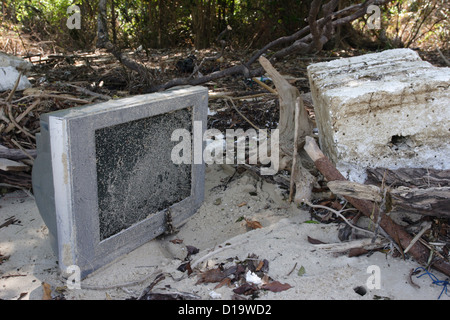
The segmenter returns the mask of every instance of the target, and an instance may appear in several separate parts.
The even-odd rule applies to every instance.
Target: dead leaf
[[[183,243],[183,240],[181,239],[174,239],[169,241],[172,242],[174,244],[179,244]]]
[[[309,243],[314,244],[324,244],[326,243],[321,241],[308,236],[307,239]]]
[[[252,220],[245,219],[247,227],[251,229],[254,229],[263,228],[260,222],[256,221],[252,221]]]
[[[237,294],[252,295],[254,292],[258,290],[258,288],[255,284],[251,284],[246,282],[232,291]]]
[[[287,290],[291,288],[292,288],[292,286],[286,283],[281,283],[278,281],[273,281],[273,282],[266,284],[261,287],[262,289],[271,291],[272,292],[279,292]]]
[[[218,284],[213,288],[216,289],[217,289],[225,285],[230,286],[231,282],[231,279],[227,277],[223,279],[221,279],[223,280],[218,283],[220,284]]]
[[[214,269],[208,270],[200,274],[200,278],[197,282],[196,284],[205,283],[213,283],[222,281],[226,276],[219,268]]]
[[[199,249],[193,246],[187,245],[186,246],[187,250],[189,255],[195,254],[199,252]]]
[[[52,300],[51,293],[52,292],[50,284],[44,282],[42,283],[43,293],[42,300]]]
[[[188,271],[188,275],[189,275],[193,272],[190,265],[190,261],[188,262],[186,262],[180,265],[177,269],[179,271],[183,272]]]

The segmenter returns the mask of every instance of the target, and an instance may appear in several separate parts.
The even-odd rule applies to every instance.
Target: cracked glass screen
[[[97,173],[97,183],[100,230],[100,240],[104,240],[164,209],[190,196],[191,192],[191,164],[174,164],[171,159],[172,148],[180,142],[171,140],[172,131],[176,129],[185,129],[192,133],[192,107],[176,111],[100,129],[96,130],[95,134]]]

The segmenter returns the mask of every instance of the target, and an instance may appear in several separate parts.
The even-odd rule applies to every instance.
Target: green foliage
[[[236,45],[247,48],[260,47],[279,37],[291,34],[305,26],[312,0],[126,0],[107,0],[107,21],[110,40],[119,46],[136,48],[141,45],[145,48],[159,48],[181,46],[193,46],[203,48],[218,45],[215,41],[217,36],[229,25],[233,30],[230,40]],[[94,48],[96,43],[98,6],[99,0],[2,0],[2,18],[21,26],[25,32],[38,35],[39,40],[53,40],[66,50]],[[382,7],[382,24],[384,32],[373,30],[367,30],[365,20],[354,23],[353,27],[374,38],[386,36],[390,39],[385,45],[390,47],[401,46],[410,46],[428,42],[438,43],[442,41],[449,43],[449,5],[447,0],[399,0]],[[68,17],[67,8],[74,3],[81,8],[82,30],[71,30],[67,28],[66,23]],[[340,5],[344,7],[360,1],[354,0],[343,0]]]

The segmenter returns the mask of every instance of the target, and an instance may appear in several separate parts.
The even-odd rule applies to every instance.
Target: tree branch
[[[348,23],[365,15],[368,6],[372,4],[381,5],[394,1],[392,0],[369,0],[357,5],[352,5],[336,12],[333,12],[337,6],[339,0],[330,0],[322,6],[323,18],[316,19],[320,9],[321,0],[314,0],[309,15],[309,25],[289,36],[279,38],[271,42],[258,51],[245,63],[238,65],[197,78],[191,76],[183,78],[175,78],[163,84],[159,84],[148,87],[143,93],[148,93],[162,91],[175,86],[184,85],[198,85],[232,75],[240,74],[247,78],[249,78],[260,75],[264,72],[264,68],[258,67],[251,69],[251,65],[257,61],[259,57],[274,47],[291,43],[286,47],[275,52],[269,60],[272,63],[295,52],[303,53],[307,53],[320,50],[325,43],[331,38],[335,27]],[[145,67],[131,60],[126,58],[111,46],[107,49],[112,53],[126,66],[142,75],[146,75]]]

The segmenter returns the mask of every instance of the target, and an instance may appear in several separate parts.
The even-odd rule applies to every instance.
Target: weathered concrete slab
[[[382,52],[310,65],[308,71],[321,148],[332,160],[340,171],[353,181],[364,182],[366,168],[385,167],[391,169],[406,167],[450,169],[450,86],[450,68],[438,68],[420,59],[417,53],[408,49],[395,49]]]

